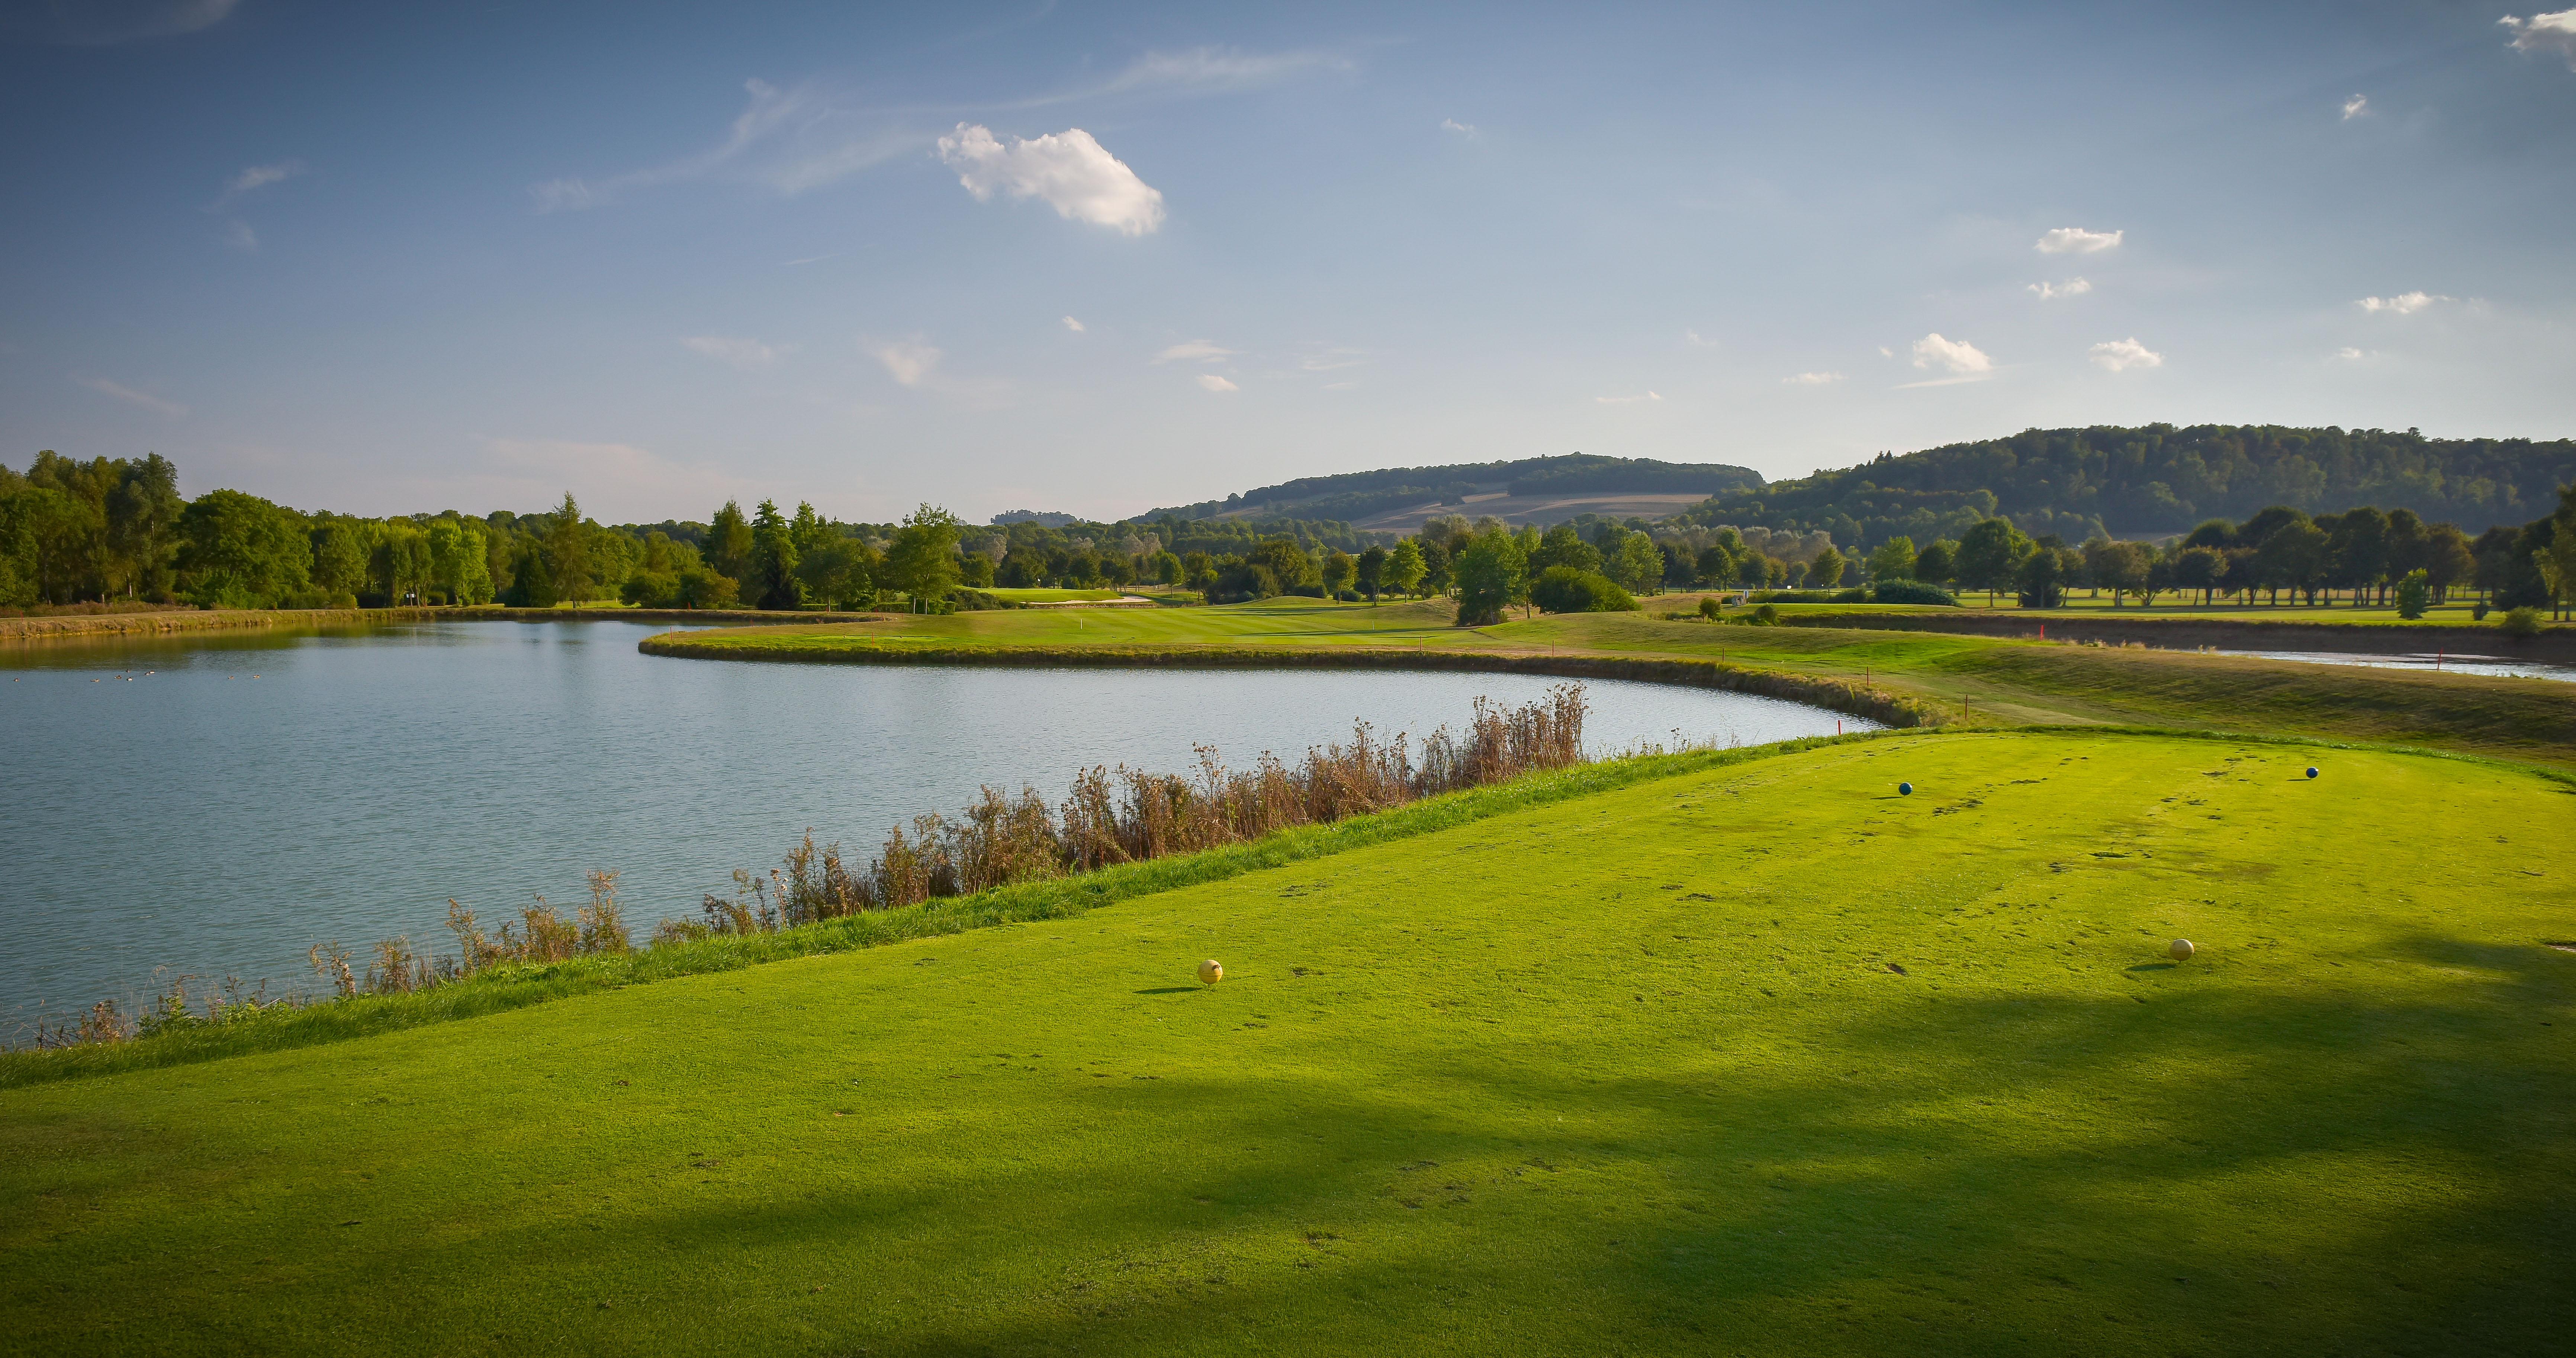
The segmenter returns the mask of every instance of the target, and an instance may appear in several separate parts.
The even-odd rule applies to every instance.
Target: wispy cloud
[[[58,3],[11,6],[12,12],[0,17],[0,36],[31,36],[38,40],[76,46],[103,46],[194,33],[223,21],[237,6],[238,0],[119,0],[111,3],[62,4]]]
[[[2122,372],[2134,369],[2161,367],[2164,361],[2163,356],[2148,349],[2132,336],[2126,339],[2093,344],[2088,351],[2091,362],[2110,372]]]
[[[1176,361],[1190,361],[1211,362],[1235,355],[1238,351],[1221,347],[1208,340],[1199,339],[1174,344],[1157,353],[1152,361],[1157,364]]]
[[[2372,356],[2360,348],[2347,346],[2337,350],[2333,356],[2338,360],[2347,361],[2362,361]]]
[[[1956,377],[1982,377],[1994,371],[1990,357],[1971,343],[1951,340],[1935,331],[1912,344],[1912,366],[1923,369],[1941,369]]]
[[[1596,403],[1607,405],[1619,405],[1660,402],[1665,399],[1657,392],[1648,390],[1639,395],[1599,396],[1593,398]]]
[[[235,205],[246,196],[270,186],[309,173],[309,167],[299,159],[248,167],[231,178],[217,198],[205,210],[224,219],[227,227],[227,242],[236,248],[248,251],[257,249],[259,239],[253,229],[233,213]]]
[[[845,107],[814,85],[782,87],[755,78],[746,82],[747,102],[718,146],[663,164],[601,178],[563,177],[530,186],[538,212],[582,210],[612,204],[640,190],[715,176],[739,178],[793,197],[924,146],[933,138],[884,115]]]
[[[682,338],[681,343],[690,350],[747,371],[770,366],[790,351],[791,346],[774,346],[749,338],[706,335]]]
[[[1822,386],[1845,381],[1845,374],[1835,371],[1817,371],[1800,373],[1781,379],[1784,385],[1803,386]]]
[[[2438,303],[2456,300],[2450,297],[2417,290],[2388,297],[2370,296],[2358,300],[2356,304],[2366,312],[2391,314],[2403,316],[2415,314]]]
[[[1195,380],[1204,389],[1213,393],[1227,393],[1239,391],[1237,384],[1220,375],[1212,374],[1199,374]]]
[[[1473,140],[1478,134],[1478,129],[1473,125],[1449,118],[1444,118],[1439,125],[1441,129],[1455,133]]]
[[[1325,347],[1312,350],[1299,358],[1298,363],[1299,370],[1311,373],[1325,373],[1363,365],[1369,361],[1368,351],[1344,347]]]
[[[979,201],[989,201],[996,190],[1014,198],[1038,198],[1052,206],[1061,217],[1110,227],[1132,237],[1157,231],[1165,216],[1162,196],[1079,127],[1031,139],[1011,138],[1005,143],[984,126],[959,123],[953,133],[937,141],[940,159],[959,173],[960,183]]]
[[[917,338],[910,340],[872,345],[868,351],[899,384],[912,388],[919,388],[929,379],[943,356],[942,351]]]
[[[1134,61],[1109,82],[1092,93],[1120,93],[1142,90],[1176,90],[1196,92],[1220,92],[1260,87],[1314,71],[1349,71],[1353,65],[1345,58],[1323,52],[1247,53],[1210,46],[1178,52],[1149,52]]]
[[[1704,338],[1694,329],[1686,329],[1683,335],[1684,342],[1695,347],[1716,347],[1716,342]]]
[[[2110,250],[2121,244],[2125,234],[2124,230],[2101,232],[2072,227],[2049,229],[2034,245],[2041,254],[2091,254]]]
[[[2527,20],[2509,14],[2498,21],[2513,34],[2510,45],[2514,50],[2555,52],[2567,61],[2572,71],[2576,71],[2576,7],[2566,10],[2539,14]]]
[[[2342,119],[2348,121],[2365,115],[2370,111],[2367,96],[2356,92],[2342,104]]]
[[[1076,333],[1082,333],[1086,331],[1086,326],[1080,321],[1069,314],[1061,318],[1063,326],[1069,331]]]
[[[2045,281],[2028,285],[2028,290],[2043,301],[2082,295],[2090,292],[2094,286],[2085,278],[2077,276],[2060,283],[2053,284]]]
[[[185,417],[188,413],[188,407],[100,377],[75,377],[75,381],[85,387],[116,400],[142,408],[172,419]]]

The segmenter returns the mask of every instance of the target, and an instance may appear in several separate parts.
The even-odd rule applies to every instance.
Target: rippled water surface
[[[985,782],[1058,794],[1075,768],[1103,762],[1182,771],[1205,742],[1234,764],[1342,738],[1359,719],[1387,734],[1461,725],[1478,694],[1516,703],[1542,694],[1549,681],[1524,676],[1373,672],[894,668],[678,660],[640,655],[635,643],[660,628],[633,624],[456,622],[329,633],[198,634],[147,643],[55,643],[0,650],[0,766],[9,770],[0,807],[0,1013],[17,1021],[148,987],[156,966],[310,986],[303,950],[328,937],[357,946],[394,934],[445,946],[444,902],[454,896],[492,920],[537,892],[564,906],[582,899],[585,869],[618,868],[630,926],[694,912],[701,893],[725,889],[732,868],[769,866],[803,829],[872,848],[899,817],[957,809]],[[1837,714],[1788,702],[1640,683],[1591,682],[1590,744],[1598,751],[1675,738],[1751,744],[1836,730]]]

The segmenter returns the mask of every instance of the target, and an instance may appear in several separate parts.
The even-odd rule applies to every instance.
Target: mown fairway
[[[2133,735],[1896,736],[1702,772],[1047,922],[678,980],[361,1041],[0,1092],[0,1344],[15,1352],[202,1351],[925,1353],[1897,1353],[2536,1352],[2562,1345],[2576,1251],[2576,956],[2544,945],[2576,936],[2568,785],[2493,764]],[[1202,991],[1189,974],[1201,956],[1224,960],[1228,979]],[[2201,944],[2189,964],[2163,962],[2172,936]]]

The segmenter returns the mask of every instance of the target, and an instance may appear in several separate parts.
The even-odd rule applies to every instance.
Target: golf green
[[[0,1091],[0,1347],[12,1352],[1473,1353],[1887,1353],[2535,1352],[2562,1343],[2576,1255],[2576,955],[2547,945],[2575,937],[2576,805],[2565,782],[2473,760],[2139,735],[1974,733],[1889,737],[1694,773],[1048,921],[663,982],[357,1041]]]

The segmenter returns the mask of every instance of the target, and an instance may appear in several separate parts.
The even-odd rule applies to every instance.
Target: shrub
[[[1719,617],[1723,606],[1718,597],[1712,595],[1703,597],[1700,601],[1698,609],[1699,614],[1703,619],[1714,621]]]
[[[1775,626],[1779,624],[1780,612],[1774,604],[1766,602],[1755,607],[1739,620],[1745,625],[1756,626]]]
[[[2400,582],[2397,593],[2398,607],[2401,617],[2408,620],[2420,619],[2426,614],[2431,594],[2428,573],[2420,569],[2408,573]]]
[[[1871,591],[1865,587],[1852,587],[1838,592],[1830,596],[1825,602],[1836,603],[1865,603],[1870,601]]]
[[[1570,566],[1553,566],[1542,572],[1531,588],[1531,600],[1543,611],[1559,613],[1621,611],[1636,611],[1639,607],[1632,595],[1602,575]]]
[[[1871,601],[1883,604],[1911,604],[1957,606],[1957,600],[1947,592],[1935,586],[1912,580],[1891,580],[1878,583],[1870,591]]]
[[[2542,630],[2542,621],[2539,610],[2535,607],[2525,606],[2511,609],[2504,614],[2499,625],[2504,635],[2518,639],[2528,639],[2538,636]]]
[[[2490,605],[2485,601],[2481,600],[2472,605],[2471,614],[2473,621],[2484,622],[2490,611]]]

